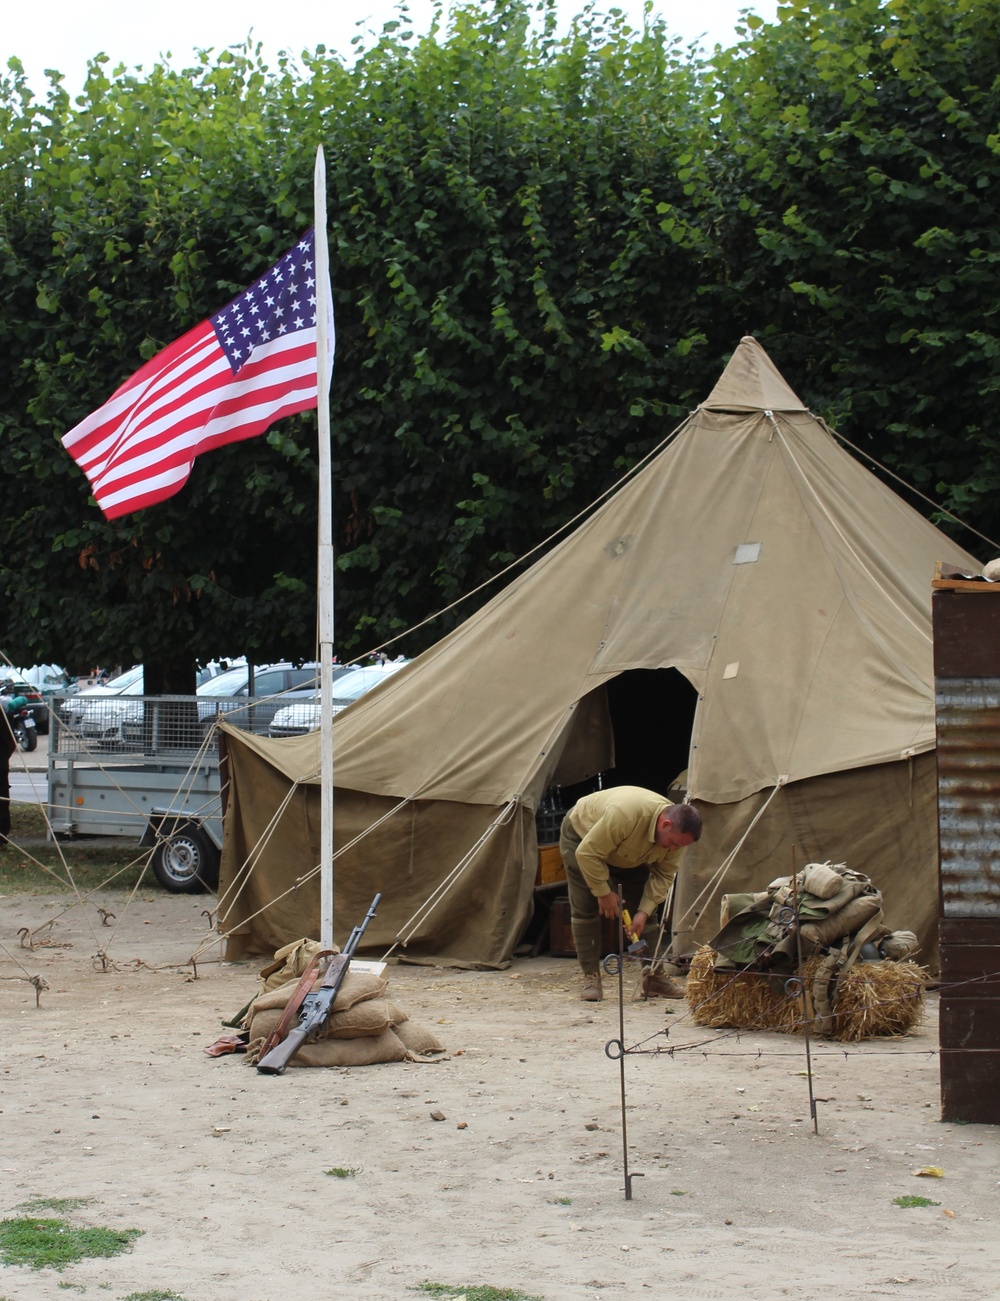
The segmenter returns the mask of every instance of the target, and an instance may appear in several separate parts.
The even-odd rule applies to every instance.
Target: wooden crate
[[[566,880],[566,874],[558,844],[538,846],[538,864],[535,881],[535,887],[547,885]]]
[[[552,901],[549,914],[549,944],[550,954],[555,957],[575,957],[576,953],[571,928],[569,899],[563,896]]]

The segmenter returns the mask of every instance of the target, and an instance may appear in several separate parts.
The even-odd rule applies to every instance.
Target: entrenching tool
[[[630,941],[625,950],[626,954],[634,958],[641,958],[648,954],[648,945],[644,938],[640,937],[635,931],[632,919],[628,910],[623,908],[622,913],[623,928]]]

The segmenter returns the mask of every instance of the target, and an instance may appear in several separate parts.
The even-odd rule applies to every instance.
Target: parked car
[[[59,716],[61,724],[75,735],[93,741],[121,744],[122,739],[122,723],[130,706],[117,698],[124,696],[140,696],[143,692],[143,667],[138,665],[104,683],[83,689],[62,702]]]
[[[315,662],[297,666],[290,662],[254,666],[251,695],[250,669],[245,661],[204,681],[197,689],[197,715],[186,716],[182,713],[175,719],[167,721],[161,709],[156,748],[187,748],[200,745],[221,717],[229,715],[237,725],[264,734],[273,715],[287,699],[310,694],[316,690],[319,667]],[[137,703],[129,708],[122,720],[121,742],[133,750],[145,745],[146,720],[144,707]]]
[[[154,735],[157,750],[197,748],[221,715],[233,713],[237,723],[264,734],[273,715],[286,699],[315,693],[319,667],[314,663],[297,666],[288,661],[254,667],[252,700],[250,699],[249,667],[243,660],[219,672],[223,665],[215,663],[199,670],[200,676],[209,673],[196,689],[197,703],[170,710],[165,700],[156,706],[156,715],[149,715],[145,702],[134,698],[144,696],[143,670],[141,664],[103,685],[85,689],[63,703],[60,718],[77,736],[106,749],[140,750],[150,744]]]
[[[347,668],[334,682],[332,709],[334,716],[403,666],[404,661],[395,661],[384,665]],[[319,693],[314,691],[310,699],[296,702],[280,709],[275,713],[268,729],[268,735],[273,738],[301,735],[318,729],[321,721]]]

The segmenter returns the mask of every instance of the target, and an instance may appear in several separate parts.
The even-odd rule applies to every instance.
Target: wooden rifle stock
[[[339,989],[346,975],[352,958],[368,924],[375,915],[382,895],[377,892],[361,925],[354,928],[344,950],[332,957],[320,987],[305,995],[302,1001],[298,1024],[292,1027],[282,1041],[269,1049],[256,1063],[258,1072],[265,1074],[281,1074],[303,1044],[316,1037],[328,1020]]]

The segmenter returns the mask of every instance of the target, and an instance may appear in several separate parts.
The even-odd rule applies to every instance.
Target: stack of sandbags
[[[406,1060],[420,1060],[446,1051],[430,1030],[410,1020],[405,1012],[386,996],[387,977],[349,968],[342,982],[324,1028],[313,1042],[303,1045],[291,1060],[291,1066],[357,1066]],[[277,952],[276,962],[261,973],[266,988],[248,1007],[243,1023],[249,1035],[246,1059],[249,1065],[257,1062],[262,1044],[272,1032],[318,945],[312,941],[301,941]],[[312,987],[318,990],[323,978],[318,973]]]

